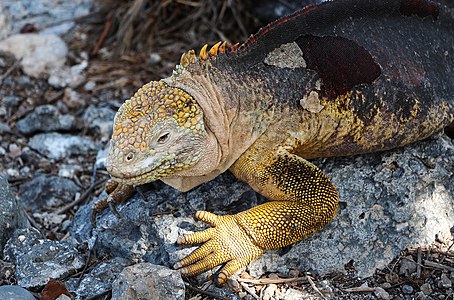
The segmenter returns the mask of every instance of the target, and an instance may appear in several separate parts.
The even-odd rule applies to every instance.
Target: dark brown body
[[[275,145],[291,145],[295,153],[305,158],[350,155],[398,147],[427,137],[454,121],[454,28],[451,10],[439,4],[425,1],[402,1],[400,5],[388,4],[384,0],[382,6],[394,6],[363,12],[360,6],[354,12],[344,11],[345,15],[358,13],[357,18],[345,18],[340,14],[324,15],[320,7],[313,13],[326,18],[324,25],[311,22],[311,10],[307,9],[304,24],[299,24],[290,17],[287,21],[268,26],[256,41],[247,44],[237,57],[237,65],[213,62],[215,70],[225,76],[213,76],[221,79],[230,78],[217,84],[223,86],[228,99],[238,99],[243,112],[268,106],[267,111],[272,113],[272,119],[265,133],[267,140]],[[304,65],[295,66],[295,61],[288,57],[298,55],[293,49],[283,48],[276,64],[269,60],[275,50],[259,43],[264,39],[271,39],[275,26],[283,32],[274,39],[282,39],[281,43],[300,49]],[[308,26],[300,34],[291,39],[292,32],[298,31],[296,26]],[[315,108],[303,104],[309,99],[316,104]],[[350,10],[354,1],[343,1]],[[325,3],[325,10],[330,11],[330,3]],[[288,63],[282,63],[287,54]],[[254,62],[247,63],[246,57]],[[367,1],[361,1],[366,8]]]

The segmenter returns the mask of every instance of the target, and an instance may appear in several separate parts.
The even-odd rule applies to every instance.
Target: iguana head
[[[178,172],[186,170],[195,165],[199,160],[203,151],[207,134],[204,124],[202,111],[192,96],[179,88],[172,87],[161,81],[154,81],[145,85],[121,106],[114,119],[113,134],[110,143],[110,150],[106,162],[107,170],[115,181],[132,185],[139,185],[170,176]]]

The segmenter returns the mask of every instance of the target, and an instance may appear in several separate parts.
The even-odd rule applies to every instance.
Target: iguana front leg
[[[230,169],[236,177],[249,183],[255,190],[273,201],[266,203],[234,215],[219,216],[206,212],[200,211],[196,213],[196,218],[213,226],[204,231],[186,235],[179,238],[177,242],[181,244],[206,243],[174,266],[182,269],[182,273],[189,276],[201,273],[218,265],[225,263],[217,278],[217,282],[221,284],[236,271],[261,255],[265,249],[279,248],[296,242],[318,231],[334,217],[338,206],[338,194],[335,188],[324,173],[311,163],[294,154],[282,149],[263,155],[262,151],[252,148],[244,153]]]

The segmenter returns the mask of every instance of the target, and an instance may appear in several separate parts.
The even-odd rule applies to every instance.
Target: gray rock
[[[327,174],[338,189],[341,201],[340,210],[332,222],[315,235],[295,244],[287,253],[283,254],[279,251],[269,251],[248,266],[252,276],[257,277],[267,272],[287,273],[291,269],[306,270],[311,269],[317,273],[326,273],[334,271],[344,271],[344,265],[353,260],[357,274],[361,277],[372,275],[375,269],[384,267],[409,244],[430,244],[439,232],[449,233],[454,221],[454,188],[452,184],[454,171],[454,143],[447,137],[442,135],[434,139],[421,142],[396,150],[354,157],[322,159],[314,162]],[[115,257],[123,257],[136,261],[142,261],[170,266],[192,249],[173,245],[177,235],[201,230],[202,223],[192,221],[193,212],[202,209],[217,213],[235,213],[263,203],[265,199],[251,190],[246,184],[239,182],[228,172],[186,193],[181,193],[159,182],[141,187],[148,201],[147,203],[138,193],[125,204],[117,207],[122,218],[118,220],[107,210],[99,214],[98,221],[96,249],[102,254],[108,253]],[[80,242],[88,241],[93,233],[88,222],[91,204],[84,207],[76,214],[71,235]]]
[[[4,39],[5,38],[10,34],[11,28],[11,17],[8,11],[6,11],[0,4],[0,40]]]
[[[0,171],[0,253],[2,253],[5,244],[12,234],[16,228],[23,228],[28,226],[28,221],[26,216],[21,205],[12,194],[11,190],[6,177]]]
[[[3,102],[2,102],[5,106],[9,108],[13,108],[19,105],[21,98],[15,95],[11,95],[3,97]]]
[[[69,292],[77,296],[81,299],[90,299],[106,293],[112,289],[112,284],[124,267],[132,263],[122,258],[118,257],[111,260],[106,261],[99,264],[90,269],[89,273],[84,276],[80,282],[78,278],[70,278],[65,284]]]
[[[48,83],[53,86],[58,88],[71,87],[75,87],[83,83],[85,77],[83,73],[88,66],[88,62],[85,60],[80,63],[81,64],[74,65],[70,67],[64,66],[60,68],[55,68],[49,73]]]
[[[38,78],[43,76],[48,77],[50,72],[55,68],[60,68],[64,65],[68,51],[66,44],[60,37],[53,35],[30,33],[25,34],[17,34],[0,41],[0,50],[12,53],[19,62],[23,70],[27,75]]]
[[[185,299],[185,287],[179,271],[174,270],[161,266],[145,263],[140,263],[125,268],[119,275],[113,284],[112,295],[112,300],[137,300],[141,299],[158,300],[172,300]]]
[[[95,169],[105,169],[105,163],[109,150],[110,143],[108,143],[104,149],[100,149],[97,154],[95,164]]]
[[[30,113],[24,118],[20,120],[16,123],[16,127],[19,132],[26,135],[34,133],[40,131],[45,132],[58,131],[62,130],[64,131],[68,131],[72,129],[74,125],[75,121],[74,117],[70,115],[62,115],[55,106],[51,105],[43,105],[37,107]]]
[[[324,159],[315,162],[329,177],[337,188],[340,194],[341,208],[333,221],[321,231],[297,244],[285,255],[280,255],[275,251],[271,251],[250,265],[251,275],[257,276],[267,271],[274,272],[294,268],[303,270],[312,269],[320,274],[332,271],[343,271],[345,265],[352,259],[358,276],[363,277],[371,276],[376,268],[383,268],[408,245],[431,244],[439,232],[447,234],[454,223],[454,188],[452,184],[454,171],[454,142],[443,134],[436,138],[390,151],[353,157]]]
[[[72,274],[77,270],[84,266],[84,261],[72,244],[65,242],[53,241],[42,238],[39,232],[33,228],[16,230],[11,238],[7,243],[5,247],[4,253],[6,260],[14,262],[16,266],[16,276],[19,286],[30,288],[42,287],[51,279],[60,279]]]
[[[375,287],[374,292],[375,296],[379,299],[383,300],[387,300],[391,299],[391,297],[388,292],[387,292],[381,287]]]
[[[412,294],[414,290],[412,286],[405,284],[406,285],[402,285],[401,289],[404,294]]]
[[[53,133],[41,133],[43,134],[38,134],[32,137],[29,142],[29,147],[37,151],[48,158],[57,160],[60,159],[79,155],[82,156],[92,153],[96,153],[100,146],[87,137],[75,136],[65,134]]]
[[[10,286],[4,285],[6,286],[0,286],[0,299],[5,300],[36,300],[36,298],[30,292],[23,288],[19,286]]]
[[[77,175],[76,174],[82,171],[82,167],[79,165],[74,165],[60,164],[58,168],[58,176],[66,178],[73,178]]]
[[[433,291],[431,285],[429,283],[425,283],[420,286],[420,291],[424,293],[424,295],[431,295],[432,291]]]
[[[438,282],[438,287],[443,289],[447,289],[452,287],[452,283],[451,281],[445,273],[442,273],[440,279]]]
[[[403,258],[400,263],[399,275],[402,275],[409,276],[414,273],[415,273],[417,269],[417,265],[415,261],[413,259],[410,255]]]
[[[14,0],[2,0],[0,3],[0,12],[2,9],[9,19],[11,33],[19,33],[22,27],[23,27],[27,24],[32,24],[41,30],[47,28],[49,32],[52,27],[62,28],[60,26],[67,24],[71,25],[69,28],[65,27],[67,31],[74,24],[73,20],[78,17],[83,16],[88,14],[93,4],[93,0],[77,0],[73,1],[57,0],[24,0],[20,1]],[[61,33],[61,30],[57,32]]]
[[[109,254],[115,257],[123,257],[135,261],[143,261],[162,265],[171,266],[192,251],[195,247],[177,247],[175,243],[179,235],[204,229],[205,225],[199,222],[195,224],[193,216],[196,209],[206,209],[219,213],[228,211],[235,212],[244,209],[249,205],[258,204],[258,199],[246,184],[237,181],[232,175],[228,173],[187,193],[182,193],[160,182],[150,184],[142,188],[147,200],[146,201],[138,194],[125,204],[117,207],[122,219],[117,219],[108,209],[99,214],[96,232],[96,250],[101,254]],[[89,222],[92,203],[83,207],[77,212],[72,225],[71,234],[79,243],[89,240],[92,235],[92,228]],[[177,212],[185,216],[173,216],[170,212]],[[245,198],[249,198],[247,203]]]
[[[112,127],[114,116],[115,118],[116,111],[110,108],[106,107],[96,107],[92,105],[85,110],[82,119],[87,126],[91,129],[95,131],[95,133],[100,135],[102,141],[108,141],[112,133]]]
[[[61,206],[63,204],[73,201],[75,194],[82,189],[69,179],[56,176],[44,175],[40,175],[21,185],[19,191],[19,196],[21,200],[28,208],[35,209],[55,207]]]

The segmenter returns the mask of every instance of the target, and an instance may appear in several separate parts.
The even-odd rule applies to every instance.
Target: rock
[[[11,108],[17,107],[19,105],[21,98],[17,96],[13,95],[8,95],[10,96],[5,96],[3,99],[3,103],[6,107]]]
[[[452,287],[452,283],[451,281],[445,273],[442,273],[440,279],[438,282],[438,287],[444,289],[448,289]]]
[[[300,291],[291,287],[286,290],[284,295],[281,296],[283,296],[282,299],[295,299],[293,300],[300,299],[310,299],[310,295],[309,295],[305,292]]]
[[[6,38],[10,33],[11,29],[11,20],[10,22],[11,17],[8,11],[2,7],[2,5],[0,5],[0,40],[2,40]]]
[[[412,286],[405,284],[406,285],[402,285],[401,289],[404,294],[408,294],[408,295],[413,293],[414,290]]]
[[[16,266],[16,276],[18,284],[23,287],[32,288],[42,287],[51,279],[61,279],[73,273],[84,266],[84,261],[72,244],[66,242],[62,242],[43,239],[38,231],[33,228],[16,230],[11,238],[6,244],[4,252],[6,260],[14,262]]]
[[[100,149],[97,154],[95,164],[95,169],[105,169],[105,163],[107,156],[109,152],[109,148],[110,144],[108,143],[104,149]]]
[[[47,35],[32,33],[25,34],[17,34],[0,41],[0,50],[12,53],[18,61],[19,60],[24,72],[28,75],[37,78],[42,76],[47,77],[50,73],[52,69],[61,67],[64,65],[68,51],[66,44],[61,38],[55,35]]]
[[[41,134],[38,134],[32,137],[29,142],[29,147],[37,151],[48,158],[57,160],[60,159],[75,156],[82,156],[97,152],[99,146],[89,138],[85,137],[68,135],[69,134],[49,133],[45,133]]]
[[[28,24],[33,24],[38,30],[42,30],[46,29],[47,32],[54,32],[63,33],[70,29],[74,24],[73,20],[79,17],[89,14],[91,8],[93,4],[93,0],[75,0],[71,1],[59,0],[23,0],[19,1],[15,0],[2,0],[0,3],[0,12],[3,10],[10,20],[10,32],[15,33],[19,33],[24,26]],[[61,31],[63,27],[65,30]]]
[[[381,284],[381,287],[386,290],[386,289],[390,289],[392,287],[391,283],[387,282],[383,282],[385,283]]]
[[[69,87],[72,88],[76,87],[81,84],[82,84],[85,79],[83,72],[88,66],[88,61],[84,60],[79,64],[74,65],[70,67],[65,66],[60,68],[55,68],[51,71],[48,79],[48,83],[54,87],[59,88]]]
[[[374,289],[374,293],[377,298],[383,300],[390,300],[391,298],[391,297],[388,292],[386,292],[383,288],[379,287],[375,287]]]
[[[410,255],[403,258],[400,263],[399,275],[409,276],[414,273],[415,273],[417,269],[417,265],[415,261],[413,259],[411,255]]]
[[[339,191],[341,204],[339,212],[332,222],[313,236],[294,245],[288,253],[281,255],[276,251],[269,252],[250,265],[251,276],[257,277],[266,272],[285,272],[289,268],[297,268],[301,270],[311,269],[322,274],[333,271],[344,271],[344,267],[351,259],[359,277],[367,277],[373,275],[375,269],[384,267],[408,245],[431,244],[439,232],[448,233],[454,222],[454,187],[451,183],[454,163],[454,142],[445,135],[390,151],[351,157],[323,159],[314,162],[326,173]]]
[[[55,106],[51,105],[43,105],[37,107],[30,113],[24,118],[20,120],[16,123],[16,127],[19,132],[26,135],[41,131],[43,132],[60,131],[60,130],[67,131],[71,130],[73,127],[75,122],[75,118],[71,115],[62,115]]]
[[[268,300],[276,298],[274,297],[277,289],[277,285],[275,284],[268,284],[265,288],[262,294],[263,296],[263,300]]]
[[[140,263],[125,268],[118,276],[113,285],[112,294],[112,300],[137,300],[141,299],[158,300],[172,300],[185,299],[185,287],[179,271],[160,266],[147,263]]]
[[[44,175],[40,175],[21,185],[19,191],[19,197],[24,204],[29,208],[35,210],[44,208],[57,207],[61,206],[74,200],[74,197],[76,193],[81,191],[81,188],[69,179],[56,176]]]
[[[9,152],[8,154],[11,158],[15,159],[21,156],[22,153],[21,148],[14,143],[10,143],[8,147]]]
[[[67,107],[74,109],[78,109],[82,108],[85,104],[85,101],[81,94],[68,87],[64,90],[63,102]]]
[[[7,241],[10,237],[16,228],[23,228],[28,226],[28,221],[21,204],[15,198],[12,193],[6,177],[0,172],[0,239],[0,258],[4,246]]]
[[[112,285],[115,279],[125,267],[132,263],[129,261],[119,257],[98,264],[90,269],[88,274],[84,275],[79,284],[79,278],[70,278],[65,284],[70,293],[80,298],[77,299],[92,299],[109,291],[112,289]]]
[[[0,133],[12,133],[12,131],[10,127],[7,125],[9,124],[3,123],[0,122]]]
[[[295,244],[284,255],[278,251],[268,251],[257,260],[249,264],[249,270],[254,278],[269,272],[286,274],[290,269],[307,270],[323,274],[336,271],[345,271],[344,266],[352,260],[359,277],[371,276],[375,269],[384,267],[409,244],[431,244],[438,232],[449,232],[454,220],[454,186],[452,180],[454,161],[454,143],[447,136],[441,136],[391,151],[352,157],[322,159],[314,162],[329,176],[338,189],[341,201],[340,210],[332,222],[315,235]],[[117,207],[122,219],[117,219],[108,209],[98,215],[96,234],[97,238],[96,249],[100,255],[104,254],[163,265],[170,266],[193,249],[174,245],[177,235],[199,230],[207,226],[192,220],[195,210],[207,210],[215,213],[232,214],[262,203],[267,200],[254,192],[247,184],[238,181],[227,171],[217,178],[186,193],[181,193],[159,182],[140,187],[146,197],[147,202],[137,193],[126,203]],[[94,234],[88,221],[92,202],[77,211],[71,231],[72,236],[81,244]]]
[[[230,204],[244,200],[244,196],[255,195],[246,184],[239,182],[229,173],[214,180],[187,193],[182,193],[160,182],[146,185],[142,189],[148,201],[137,195],[124,205],[119,205],[117,208],[122,218],[118,220],[108,209],[99,214],[96,231],[96,249],[99,254],[109,254],[115,257],[121,257],[136,261],[142,261],[160,265],[171,266],[192,251],[195,247],[182,247],[174,245],[179,235],[203,229],[205,225],[199,222],[195,223],[193,217],[195,210],[203,208],[219,213]],[[76,214],[72,225],[71,234],[74,239],[81,243],[90,239],[93,234],[91,224],[86,221],[90,219],[92,202],[82,207]],[[172,210],[185,215],[180,217],[171,215]],[[252,202],[247,204],[257,204],[257,197],[252,197]],[[241,210],[244,203],[236,203]]]
[[[432,288],[430,284],[429,283],[425,283],[420,286],[420,291],[424,293],[424,294],[428,296],[429,294],[430,296],[432,292]]]
[[[3,286],[0,286],[0,299],[5,300],[36,300],[32,293],[31,293],[25,289],[19,286],[12,286],[7,285]]]
[[[85,111],[82,117],[84,124],[87,124],[90,129],[94,131],[94,133],[101,136],[101,140],[105,142],[109,140],[112,134],[112,127],[114,118],[116,113],[113,109],[106,107],[97,107],[90,105]]]
[[[59,168],[58,175],[60,177],[69,178],[73,178],[77,175],[76,174],[82,171],[82,167],[79,165],[72,165],[60,164],[58,170]]]

